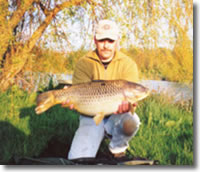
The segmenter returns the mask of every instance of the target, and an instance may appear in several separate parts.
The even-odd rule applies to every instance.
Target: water
[[[174,82],[165,81],[153,80],[142,80],[140,83],[145,86],[149,88],[151,90],[156,92],[154,93],[164,94],[168,96],[173,97],[175,101],[182,101],[182,100],[186,101],[193,100],[193,84],[186,84]]]

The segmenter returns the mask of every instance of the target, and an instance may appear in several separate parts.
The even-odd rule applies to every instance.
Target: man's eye
[[[108,40],[109,43],[114,43],[114,40]]]
[[[103,38],[102,40],[98,40],[98,42],[102,42],[101,43],[105,41]]]

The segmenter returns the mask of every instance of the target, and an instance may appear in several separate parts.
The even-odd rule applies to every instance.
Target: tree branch
[[[48,12],[45,20],[40,26],[34,33],[32,36],[29,40],[26,46],[27,46],[27,48],[31,50],[33,48],[37,41],[42,35],[45,30],[52,20],[56,14],[65,8],[75,5],[80,5],[81,2],[83,2],[83,0],[71,0],[73,1],[69,1],[62,3],[64,4],[58,5],[52,10]]]
[[[24,14],[27,10],[32,4],[35,0],[24,0],[24,3],[21,2],[19,7],[17,9],[13,14],[10,20],[9,19],[9,23],[8,26],[9,24],[9,29],[13,30],[17,25],[20,21]]]

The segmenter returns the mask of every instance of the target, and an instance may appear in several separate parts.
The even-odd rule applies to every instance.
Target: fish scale
[[[82,114],[93,117],[97,125],[105,116],[106,116],[111,114],[117,112],[119,105],[125,100],[133,104],[134,103],[146,97],[149,93],[149,89],[141,85],[136,83],[123,80],[100,80],[102,81],[97,81],[79,84],[73,85],[66,88],[67,89],[54,90],[42,93],[43,94],[38,95],[37,100],[37,106],[35,110],[37,114],[40,114],[56,104],[61,104],[65,102],[69,101],[68,107],[73,103],[74,109]]]

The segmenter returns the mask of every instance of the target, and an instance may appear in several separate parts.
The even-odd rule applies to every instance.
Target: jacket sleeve
[[[77,63],[75,67],[73,76],[72,80],[72,84],[77,84],[81,83],[88,82],[92,81],[92,76],[90,66],[83,58],[81,59],[77,62]]]
[[[135,83],[139,82],[139,74],[137,64],[131,59],[127,61],[129,62],[127,63],[125,63],[124,70],[122,76],[123,74],[122,78],[125,78],[123,79],[133,82],[137,82]]]

